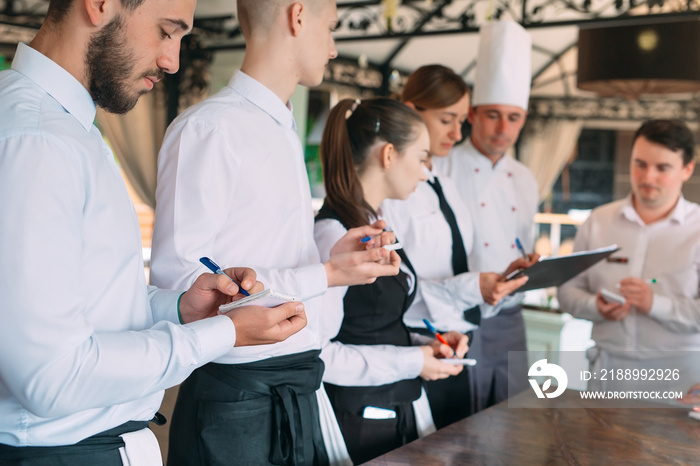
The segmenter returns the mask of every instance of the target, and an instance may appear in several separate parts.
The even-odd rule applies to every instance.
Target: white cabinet
[[[560,364],[568,374],[577,374],[581,371],[588,369],[588,362],[585,357],[585,351],[594,344],[591,338],[592,323],[586,320],[576,319],[568,313],[523,309],[523,316],[525,321],[527,336],[528,357],[530,365],[540,359],[546,358],[549,363]],[[587,384],[576,377],[570,377],[568,388],[580,390],[585,390]]]

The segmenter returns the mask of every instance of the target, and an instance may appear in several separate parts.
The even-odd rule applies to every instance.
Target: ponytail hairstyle
[[[419,68],[409,75],[400,96],[401,102],[411,102],[419,110],[439,109],[448,107],[456,103],[469,93],[469,87],[462,78],[451,69],[441,65],[427,65]]]
[[[398,154],[402,154],[418,137],[420,128],[424,123],[420,116],[412,109],[398,101],[387,98],[375,98],[362,101],[349,99],[342,100],[330,112],[324,130],[320,147],[320,155],[326,192],[326,204],[336,212],[344,225],[349,229],[369,224],[369,218],[377,215],[373,208],[365,201],[362,187],[358,174],[362,173],[366,167],[370,148],[378,141],[390,143],[394,146]]]

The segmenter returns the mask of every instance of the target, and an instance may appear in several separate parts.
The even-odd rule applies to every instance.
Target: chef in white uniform
[[[531,75],[531,39],[527,32],[514,21],[503,21],[487,24],[481,28],[474,92],[468,120],[472,126],[471,136],[465,143],[453,149],[447,158],[434,160],[434,168],[452,178],[471,215],[474,226],[474,244],[468,256],[470,267],[476,270],[505,270],[509,263],[521,255],[516,245],[517,237],[526,250],[531,250],[533,243],[533,217],[538,207],[538,191],[535,178],[528,168],[505,153],[515,145],[526,119]],[[515,295],[496,317],[482,320],[479,335],[482,340],[477,373],[479,398],[477,410],[507,399],[510,385],[512,394],[527,388],[527,358],[525,353],[519,353],[519,361],[510,369],[519,373],[508,378],[508,351],[526,351],[525,327],[519,303],[522,296]]]

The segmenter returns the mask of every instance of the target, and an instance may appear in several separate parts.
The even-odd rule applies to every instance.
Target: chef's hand
[[[505,276],[495,273],[480,273],[479,278],[479,283],[481,294],[485,302],[492,305],[496,304],[503,298],[522,286],[527,282],[528,278],[527,276],[523,276],[506,281]]]

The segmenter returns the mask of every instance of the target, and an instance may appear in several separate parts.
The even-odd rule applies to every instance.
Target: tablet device
[[[514,291],[521,292],[536,289],[558,286],[562,284],[610,255],[619,249],[616,244],[608,247],[589,251],[581,251],[565,256],[548,257],[537,262],[528,268],[517,274],[512,274],[511,279],[524,275],[528,276],[529,280],[522,286]]]
[[[271,289],[267,289],[260,292],[230,303],[220,306],[218,311],[221,313],[225,313],[242,306],[251,305],[256,305],[266,307],[275,307],[290,301],[300,301],[298,297],[285,294]]]

